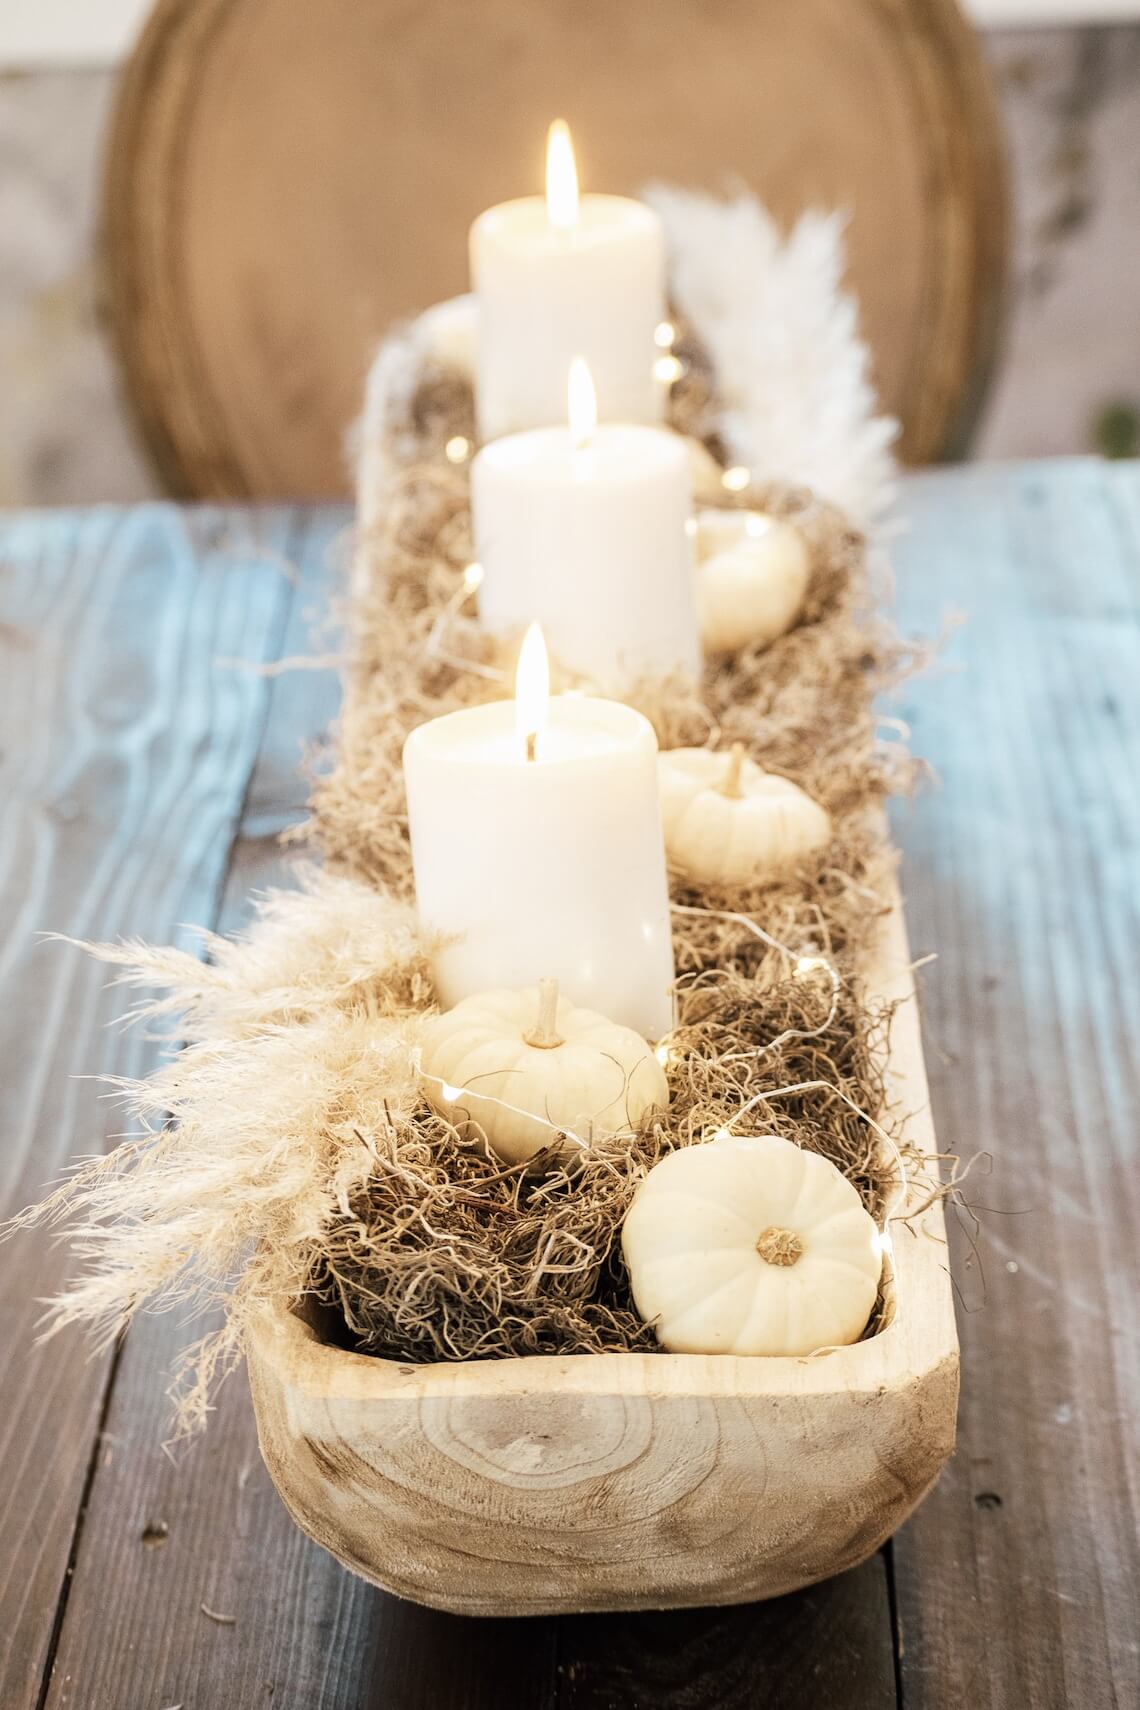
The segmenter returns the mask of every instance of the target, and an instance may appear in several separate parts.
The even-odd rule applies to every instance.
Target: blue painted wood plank
[[[906,1710],[1117,1705],[1140,1703],[1135,1597],[1140,1570],[1135,1421],[1140,1412],[1140,1359],[1135,1327],[1140,1176],[1140,678],[1140,470],[1085,461],[921,475],[905,487],[911,530],[896,552],[900,615],[912,627],[930,629],[950,604],[967,614],[942,671],[908,689],[902,710],[942,780],[936,793],[895,815],[913,949],[940,957],[922,977],[924,1029],[936,1129],[944,1150],[993,1153],[992,1174],[972,1176],[966,1196],[982,1206],[976,1256],[961,1227],[951,1244],[960,1288],[963,1373],[959,1451],[936,1491],[894,1544]]]
[[[106,971],[70,947],[42,942],[46,930],[99,939],[129,934],[170,940],[183,924],[213,919],[267,709],[266,681],[218,667],[220,653],[273,656],[289,602],[289,585],[263,556],[219,556],[236,515],[158,507],[0,517],[0,1057],[1,1211],[8,1213],[37,1197],[75,1155],[103,1149],[122,1123],[92,1075],[146,1073],[157,1048],[139,1034],[113,1028],[132,998],[106,987]],[[0,1420],[0,1535],[0,1700],[8,1710],[37,1703],[111,1369],[109,1356],[91,1358],[70,1333],[39,1350],[33,1344],[41,1299],[60,1285],[66,1259],[46,1233],[0,1246],[5,1384]],[[291,524],[285,512],[246,515],[239,524],[259,548],[286,549]]]

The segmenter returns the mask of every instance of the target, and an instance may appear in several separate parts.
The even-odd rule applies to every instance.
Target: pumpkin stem
[[[544,1049],[551,1049],[560,1046],[564,1041],[557,1031],[556,1020],[559,992],[558,981],[553,978],[546,978],[539,981],[539,1000],[537,1017],[533,1028],[523,1035],[524,1042],[533,1047]]]
[[[799,1260],[804,1250],[800,1237],[791,1230],[772,1225],[763,1231],[756,1243],[756,1250],[767,1263],[781,1267],[791,1267]]]
[[[732,745],[727,768],[719,788],[722,794],[731,799],[739,799],[744,794],[741,783],[742,768],[745,756],[744,744],[737,742]]]

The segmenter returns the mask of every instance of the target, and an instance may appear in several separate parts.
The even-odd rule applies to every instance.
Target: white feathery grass
[[[362,414],[348,435],[347,451],[354,468],[358,505],[357,526],[363,531],[380,526],[391,483],[399,464],[399,436],[393,425],[407,418],[408,402],[420,383],[427,342],[414,321],[393,330],[379,345],[367,373]]]
[[[205,965],[186,952],[135,945],[91,946],[93,953],[123,970],[120,980],[165,991],[137,1008],[139,1018],[181,1013],[191,1042],[143,1082],[112,1081],[139,1130],[106,1156],[89,1159],[41,1202],[12,1219],[3,1231],[67,1220],[69,1244],[85,1268],[64,1294],[49,1303],[46,1334],[80,1321],[105,1342],[115,1337],[143,1304],[155,1311],[226,1304],[225,1324],[189,1351],[181,1375],[179,1423],[183,1430],[204,1422],[212,1379],[238,1355],[249,1313],[263,1300],[293,1297],[303,1283],[310,1244],[371,1172],[375,1153],[416,1102],[423,959],[411,911],[348,879],[311,874],[302,892],[264,896],[254,926],[237,941],[203,935],[213,962]]]
[[[357,1000],[389,1013],[411,1012],[421,1007],[428,987],[424,954],[414,914],[403,904],[345,877],[309,866],[298,869],[296,891],[270,891],[255,897],[255,917],[250,929],[230,939],[196,927],[203,954],[133,940],[89,947],[102,960],[123,970],[111,983],[139,988],[148,994],[126,1017],[132,1021],[177,1015],[179,1039],[189,1041],[235,1037],[248,1030],[301,1021],[332,1005]]]
[[[670,286],[674,301],[713,361],[718,397],[717,427],[733,460],[751,471],[754,483],[777,481],[806,486],[843,509],[863,529],[881,522],[894,499],[897,473],[891,450],[898,423],[878,413],[869,350],[859,336],[857,302],[843,287],[846,264],[842,214],[808,211],[801,215],[786,238],[756,198],[745,191],[726,201],[659,183],[644,193],[664,220],[670,261]]]

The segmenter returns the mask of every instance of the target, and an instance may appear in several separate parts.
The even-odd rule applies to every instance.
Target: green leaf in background
[[[1140,403],[1118,400],[1102,406],[1093,421],[1093,438],[1095,447],[1105,458],[1116,459],[1132,458],[1140,454]]]

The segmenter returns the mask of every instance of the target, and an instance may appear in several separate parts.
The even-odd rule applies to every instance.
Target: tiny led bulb
[[[802,956],[797,959],[794,968],[794,972],[797,977],[805,977],[814,972],[828,970],[829,964],[825,959],[817,956]]]

